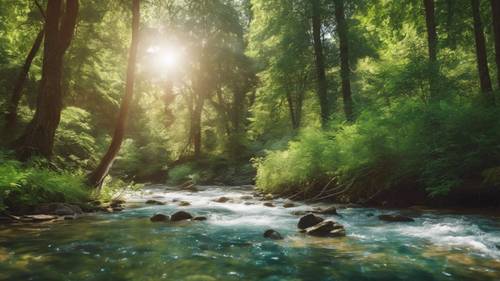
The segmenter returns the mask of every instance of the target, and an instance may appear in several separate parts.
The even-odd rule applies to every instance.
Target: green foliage
[[[124,193],[134,191],[132,192],[139,191],[144,187],[144,185],[131,182],[126,182],[122,180],[108,176],[105,180],[99,194],[97,196],[101,201],[105,202],[109,202],[115,199],[118,199],[123,196]]]
[[[176,166],[169,170],[168,175],[168,182],[166,183],[173,185],[178,185],[184,183],[188,181],[193,181],[194,184],[199,179],[199,175],[192,166],[191,164],[184,164]]]
[[[40,166],[33,162],[25,166],[16,160],[12,160],[8,153],[0,152],[0,211],[11,208],[16,208],[26,206],[32,206],[40,203],[51,202],[84,202],[90,198],[90,193],[84,182],[84,174],[65,172],[57,172],[44,167]]]
[[[330,132],[322,132],[312,129],[305,129],[296,140],[290,142],[287,149],[269,152],[266,157],[256,160],[258,186],[269,192],[286,192],[323,186],[333,179],[332,189],[342,186],[349,186],[348,194],[368,196],[382,189],[398,187],[414,180],[432,196],[445,195],[452,189],[460,186],[468,179],[480,184],[482,175],[491,181],[495,179],[495,166],[500,158],[500,147],[497,142],[500,137],[500,122],[497,117],[500,112],[497,108],[479,106],[475,104],[464,104],[448,101],[430,107],[416,102],[400,101],[397,105],[383,110],[365,111],[355,124],[344,124]]]

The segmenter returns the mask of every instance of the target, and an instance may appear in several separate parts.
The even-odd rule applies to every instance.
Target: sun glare
[[[180,66],[181,61],[182,57],[182,49],[178,47],[171,46],[167,47],[152,46],[147,49],[147,52],[153,57],[153,61],[156,66],[157,67],[168,70],[172,70]]]

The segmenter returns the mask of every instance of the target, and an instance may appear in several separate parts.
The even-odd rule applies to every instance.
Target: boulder
[[[188,206],[192,205],[191,204],[190,202],[185,201],[181,201],[180,203],[179,201],[179,206],[183,207]]]
[[[169,217],[167,215],[161,214],[156,214],[150,218],[150,221],[153,222],[165,222],[169,220]]]
[[[225,203],[229,201],[231,199],[227,197],[222,196],[224,197],[220,197],[211,201],[219,203]]]
[[[380,215],[378,216],[379,220],[380,220],[388,222],[414,222],[414,219],[406,216],[400,215]]]
[[[297,227],[300,229],[305,229],[316,225],[323,221],[324,221],[324,219],[320,217],[313,214],[308,214],[300,218]]]
[[[271,229],[264,231],[263,237],[274,240],[282,240],[284,239],[280,233],[272,229]]]
[[[195,217],[191,220],[196,221],[206,221],[207,219],[207,217],[202,216],[199,216]]]
[[[184,211],[179,211],[171,215],[171,216],[170,220],[175,222],[178,221],[188,220],[193,218],[193,216],[191,214]]]
[[[277,207],[271,202],[265,202],[263,205],[267,207]]]
[[[297,206],[293,203],[291,202],[287,202],[283,204],[283,207],[286,208],[292,208]]]
[[[165,203],[157,200],[148,200],[144,203],[146,204],[151,205],[165,205]]]
[[[111,207],[121,207],[121,205],[125,203],[125,201],[121,199],[113,199],[110,204]]]
[[[345,230],[343,226],[334,222],[330,220],[326,221],[324,221],[319,223],[314,226],[310,227],[306,229],[306,234],[313,236],[320,237],[338,237],[345,236]]]

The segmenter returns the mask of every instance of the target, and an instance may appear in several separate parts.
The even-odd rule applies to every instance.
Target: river
[[[291,213],[319,206],[299,204],[294,208],[282,208],[283,200],[275,200],[276,208],[266,207],[257,199],[240,199],[253,193],[251,189],[231,187],[202,187],[199,192],[182,191],[157,185],[146,187],[142,192],[126,193],[128,207],[121,213],[88,215],[73,221],[62,221],[54,223],[0,226],[0,280],[107,280],[177,280],[200,281],[223,280],[315,280],[357,281],[370,280],[413,281],[452,280],[477,281],[500,280],[500,221],[498,217],[478,215],[468,215],[431,211],[411,213],[416,222],[404,223],[389,223],[378,220],[377,215],[401,211],[364,208],[351,208],[339,206],[338,211],[342,216],[322,216],[343,224],[347,231],[347,238],[315,238],[299,233],[296,226],[299,217]],[[201,222],[153,223],[148,218],[157,213],[170,214],[178,210],[185,210],[195,215],[206,216],[209,220]],[[269,227],[278,231],[286,238],[279,241],[265,239],[262,234]],[[150,199],[165,201],[166,205],[145,205],[144,201]],[[211,201],[221,196],[233,198],[230,202],[218,203]],[[189,201],[191,206],[181,207],[172,201]]]

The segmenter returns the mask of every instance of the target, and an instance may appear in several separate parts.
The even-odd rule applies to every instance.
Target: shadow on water
[[[129,194],[129,200],[141,206],[118,214],[89,216],[73,221],[48,224],[0,227],[0,280],[187,280],[198,281],[221,280],[408,280],[500,280],[500,252],[495,245],[500,242],[500,226],[493,220],[486,217],[460,215],[420,214],[414,223],[402,224],[386,224],[367,214],[383,212],[375,209],[342,209],[343,218],[331,217],[346,226],[348,237],[338,239],[307,237],[296,232],[297,217],[290,212],[312,208],[306,205],[290,209],[282,208],[280,199],[276,201],[277,208],[265,208],[259,200],[236,200],[226,203],[216,203],[211,201],[221,195],[233,198],[249,195],[252,191],[219,188],[190,193],[155,188],[141,194]],[[180,208],[171,201],[175,199],[191,201],[191,206],[183,208],[190,212],[209,217],[207,222],[162,223],[152,224],[148,218],[159,211],[168,214]],[[262,234],[266,228],[274,228],[286,236],[285,240],[277,242],[263,239]],[[167,201],[165,206],[146,206],[139,203],[154,197]]]

